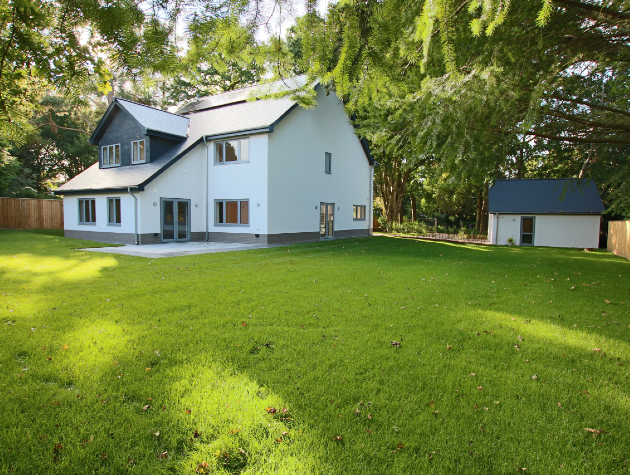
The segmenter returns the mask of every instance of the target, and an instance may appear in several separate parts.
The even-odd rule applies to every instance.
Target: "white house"
[[[489,216],[488,239],[493,244],[507,245],[511,239],[515,245],[581,248],[599,248],[599,240],[601,213],[605,210],[593,179],[524,179],[522,180],[497,180],[489,190]]]
[[[290,99],[250,100],[257,90],[256,86],[198,99],[174,114],[118,98],[113,101],[90,139],[91,143],[99,147],[99,161],[55,191],[64,198],[65,236],[107,242],[143,244],[178,241],[205,241],[278,243],[371,235],[372,209],[373,160],[366,143],[357,137],[340,100],[320,86],[315,86],[317,106],[309,111]],[[287,82],[292,86],[303,85],[306,77],[300,76]]]

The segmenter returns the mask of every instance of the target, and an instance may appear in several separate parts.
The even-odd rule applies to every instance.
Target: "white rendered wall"
[[[582,248],[599,248],[600,215],[530,215],[521,216],[535,217],[534,246]],[[521,215],[497,215],[491,214],[489,222],[489,238],[493,244],[506,245],[509,237],[513,238],[516,245],[520,245],[520,235]],[[498,234],[496,240],[495,235],[498,221]]]
[[[341,103],[333,92],[327,97],[322,87],[317,87],[318,107],[309,111],[298,106],[275,127],[274,133],[269,134],[269,211],[268,234],[307,232],[319,232],[320,202],[335,203],[334,218],[334,231],[371,228],[372,192],[371,170],[365,154]],[[366,205],[366,220],[353,221],[353,205]],[[332,153],[331,174],[325,174],[325,152]]]
[[[110,194],[65,195],[63,198],[64,220],[64,229],[76,231],[109,232],[112,233],[134,233],[134,199],[127,193],[112,193]],[[96,224],[79,224],[78,199],[92,198],[95,199],[96,213]],[[121,198],[121,225],[108,225],[108,217],[107,198]]]
[[[139,211],[138,217],[139,221],[138,234],[155,233],[161,233],[160,209],[161,210],[160,198],[183,199],[191,199],[191,232],[205,232],[205,196],[204,189],[206,177],[205,163],[206,157],[206,146],[201,143],[148,184],[143,192],[137,192]]]
[[[268,163],[267,159],[268,147],[268,134],[259,134],[249,136],[249,162],[238,163],[216,164],[214,155],[215,151],[214,143],[209,143],[210,150],[209,155],[210,172],[209,185],[209,232],[234,233],[267,234],[267,211],[268,201],[267,197],[268,189],[267,183]],[[249,199],[249,226],[243,226],[215,225],[215,215],[214,204],[215,200],[242,200]]]

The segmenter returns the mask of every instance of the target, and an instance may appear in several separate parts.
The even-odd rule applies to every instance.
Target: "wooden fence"
[[[5,198],[0,198],[0,229],[63,229],[63,200],[47,199]]]
[[[607,249],[617,255],[630,259],[630,221],[609,221],[608,226],[608,234]]]

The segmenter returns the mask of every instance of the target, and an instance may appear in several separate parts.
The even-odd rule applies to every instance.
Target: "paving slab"
[[[254,244],[232,243],[206,242],[184,242],[180,243],[168,243],[144,245],[127,245],[115,247],[88,248],[82,249],[86,251],[126,255],[153,258],[182,256],[198,254],[225,252],[241,250],[268,248],[280,246],[277,244]]]

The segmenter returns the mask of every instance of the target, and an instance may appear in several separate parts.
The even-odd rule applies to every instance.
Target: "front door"
[[[333,223],[334,219],[334,203],[320,203],[320,238],[325,239],[334,237],[334,227]]]
[[[178,199],[161,199],[161,218],[162,242],[179,241],[186,241],[190,240],[190,200]]]
[[[521,239],[520,241],[521,245],[529,245],[533,246],[534,244],[535,217],[521,217]]]

